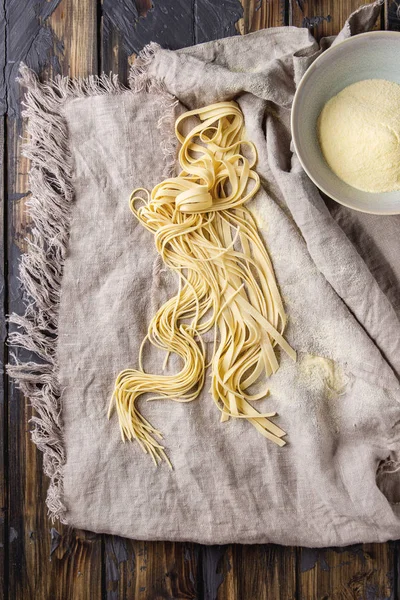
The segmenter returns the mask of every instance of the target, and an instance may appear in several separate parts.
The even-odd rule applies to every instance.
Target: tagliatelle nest
[[[286,316],[269,256],[261,240],[254,220],[245,203],[255,195],[260,185],[259,176],[253,169],[257,159],[256,147],[244,138],[243,114],[236,102],[220,102],[200,109],[186,112],[176,120],[175,132],[180,143],[179,162],[182,170],[177,177],[167,179],[154,187],[150,194],[145,190],[134,190],[130,200],[131,210],[142,225],[154,234],[156,247],[165,264],[179,275],[178,293],[161,307],[151,321],[143,344],[148,342],[167,353],[166,360],[172,352],[183,360],[183,367],[176,375],[145,373],[140,352],[139,369],[126,369],[118,375],[111,401],[109,415],[115,405],[119,420],[122,439],[137,440],[144,451],[149,453],[155,462],[164,459],[169,462],[163,446],[154,438],[162,436],[139,412],[136,401],[140,395],[157,392],[157,398],[185,402],[195,400],[204,385],[207,358],[201,335],[214,328],[214,350],[209,365],[211,369],[211,393],[224,422],[231,417],[247,419],[263,436],[283,447],[285,432],[270,419],[277,413],[260,413],[249,403],[267,396],[268,387],[255,394],[249,393],[249,389],[263,374],[267,378],[280,368],[274,346],[279,346],[295,361],[296,353],[283,337],[286,321]],[[181,125],[186,119],[196,117],[201,121],[185,137],[181,132]],[[240,152],[244,145],[248,146],[253,159],[247,158]],[[144,191],[148,199],[138,208],[138,203],[144,200],[136,194]]]

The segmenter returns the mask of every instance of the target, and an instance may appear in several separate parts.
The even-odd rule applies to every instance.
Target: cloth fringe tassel
[[[22,152],[31,162],[29,177],[31,195],[26,204],[32,226],[27,253],[22,256],[20,264],[20,279],[24,290],[25,312],[23,316],[12,314],[8,321],[15,326],[9,335],[8,342],[11,347],[24,349],[36,355],[38,360],[25,362],[12,352],[12,364],[7,365],[7,372],[17,383],[22,392],[31,402],[36,414],[30,421],[33,425],[32,440],[43,453],[43,468],[50,481],[46,501],[50,518],[66,524],[66,508],[63,502],[63,466],[66,460],[63,437],[62,407],[57,356],[58,324],[61,284],[68,242],[74,192],[72,182],[72,158],[69,146],[67,126],[62,110],[64,104],[68,99],[109,94],[129,93],[128,89],[121,85],[116,75],[104,75],[73,79],[59,76],[50,82],[42,84],[31,70],[22,64],[20,68],[20,84],[26,88],[23,116],[28,119],[28,139]],[[162,108],[162,115],[158,125],[161,131],[166,174],[172,173],[175,165],[176,145],[172,142],[177,100],[165,90],[163,84],[149,79],[147,70],[159,46],[151,43],[140,53],[131,69],[129,80],[131,92],[145,91],[158,94]]]

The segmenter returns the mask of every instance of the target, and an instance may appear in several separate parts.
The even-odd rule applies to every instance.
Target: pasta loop
[[[232,417],[248,420],[261,435],[281,446],[285,445],[285,432],[271,420],[277,413],[259,413],[251,403],[267,396],[269,390],[264,385],[262,390],[252,388],[263,375],[266,379],[279,368],[277,346],[296,361],[296,354],[283,336],[287,320],[270,258],[258,232],[254,218],[245,204],[255,195],[260,186],[259,176],[253,168],[257,160],[257,152],[253,143],[245,138],[243,114],[236,102],[222,102],[184,113],[176,120],[175,133],[180,143],[179,160],[181,170],[178,176],[166,179],[154,187],[151,193],[141,188],[133,191],[130,200],[131,210],[140,223],[154,235],[155,245],[165,264],[177,274],[179,283],[176,295],[161,306],[150,322],[140,353],[138,369],[126,369],[118,375],[110,404],[109,417],[114,406],[118,416],[122,439],[136,440],[144,451],[150,454],[156,464],[162,459],[171,464],[160,441],[162,435],[142,416],[137,407],[137,399],[144,394],[157,394],[148,399],[168,399],[180,402],[189,402],[197,398],[204,384],[206,368],[206,351],[202,334],[214,330],[214,347],[209,364],[211,371],[211,394],[224,422]],[[145,371],[142,359],[142,349],[147,342],[166,353],[163,371],[172,353],[181,358],[182,368],[177,374],[152,374]],[[196,118],[198,123],[185,136],[182,131],[189,118]]]

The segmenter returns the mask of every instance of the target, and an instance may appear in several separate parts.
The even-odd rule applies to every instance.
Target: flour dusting
[[[298,369],[299,377],[312,391],[320,390],[326,398],[333,399],[344,394],[349,378],[338,363],[330,359],[310,354],[306,354],[298,361]]]

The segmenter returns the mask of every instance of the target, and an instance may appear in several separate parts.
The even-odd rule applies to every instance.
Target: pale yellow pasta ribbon
[[[166,265],[179,275],[178,293],[159,309],[151,321],[139,356],[139,369],[127,369],[118,374],[109,412],[115,407],[118,415],[122,439],[137,440],[144,451],[150,454],[156,464],[162,459],[168,460],[163,445],[156,440],[162,436],[139,412],[136,401],[142,395],[157,392],[157,397],[182,402],[193,401],[199,394],[205,382],[206,354],[201,334],[214,329],[214,350],[209,364],[211,371],[211,393],[224,421],[231,417],[246,419],[265,437],[283,447],[285,431],[270,420],[277,414],[273,412],[261,414],[250,403],[266,397],[268,389],[251,394],[248,389],[263,375],[267,378],[278,370],[277,345],[295,361],[297,355],[283,336],[286,323],[286,317],[270,258],[260,238],[254,218],[244,204],[256,194],[260,185],[259,175],[253,170],[257,157],[255,145],[245,139],[243,114],[236,102],[226,101],[185,113],[176,120],[175,132],[180,143],[179,160],[181,171],[177,177],[168,178],[154,187],[150,195],[146,190],[138,189],[133,192],[130,201],[131,210],[142,225],[154,234],[156,248]],[[179,355],[183,365],[177,375],[145,373],[141,353],[146,340],[166,353]],[[183,123],[194,116],[200,121],[186,136],[182,132]],[[143,200],[138,192],[145,192],[147,199]],[[241,151],[246,144],[246,157]]]

